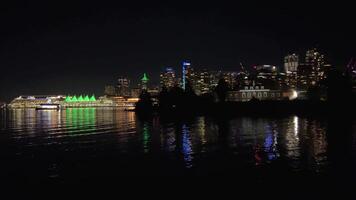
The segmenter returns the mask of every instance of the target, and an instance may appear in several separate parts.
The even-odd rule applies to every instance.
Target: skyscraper
[[[173,68],[169,67],[165,68],[165,71],[160,74],[160,83],[161,87],[166,87],[164,88],[170,89],[177,85],[177,83],[176,74]]]
[[[286,56],[285,55],[284,62],[284,69],[286,73],[291,73],[295,72],[296,73],[298,69],[299,63],[299,56],[296,54],[290,54]]]
[[[112,85],[109,85],[105,86],[104,94],[108,96],[116,96],[116,90],[114,86]]]
[[[300,63],[299,58],[300,57],[296,54],[292,54],[285,56],[284,61],[285,80],[286,85],[291,88],[295,88],[297,87],[298,73],[298,67]]]
[[[200,95],[208,93],[211,91],[212,82],[212,78],[211,73],[207,70],[203,70],[197,73],[197,80],[195,85],[196,91],[197,94]]]
[[[237,81],[238,73],[236,72],[221,72],[221,78],[225,78],[224,79],[228,84],[231,88],[232,89],[237,87]]]
[[[130,96],[130,81],[129,79],[124,77],[120,77],[118,80],[118,83],[116,87],[117,96]]]
[[[142,90],[146,90],[147,92],[148,88],[148,83],[149,79],[146,73],[144,73],[142,78],[141,81],[141,88]]]
[[[191,63],[187,62],[184,61],[182,65],[182,87],[184,91],[185,89],[187,80],[187,76],[190,70]]]
[[[299,65],[298,70],[298,86],[303,89],[308,89],[309,87],[317,85],[320,81],[325,79],[327,70],[330,69],[330,65],[326,63],[324,54],[319,53],[317,49],[311,49],[306,52],[305,62]]]

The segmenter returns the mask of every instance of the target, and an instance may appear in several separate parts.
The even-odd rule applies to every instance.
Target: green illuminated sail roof
[[[73,99],[69,96],[67,96],[65,100],[67,102],[71,102],[72,100]]]
[[[81,94],[80,97],[79,96],[78,101],[81,101],[79,102],[84,101],[83,96]]]
[[[92,95],[90,99],[90,101],[96,101],[96,99],[94,95]]]
[[[86,95],[84,99],[84,101],[90,101],[90,99],[88,95]]]
[[[73,102],[77,102],[78,100],[76,96],[75,96],[73,97],[72,97],[71,101]]]
[[[143,78],[142,77],[141,81],[147,81],[145,82],[149,81],[149,79],[146,73],[144,73]]]

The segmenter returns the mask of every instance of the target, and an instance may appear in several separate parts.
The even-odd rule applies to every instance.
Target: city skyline
[[[182,67],[184,63],[189,63],[189,67],[197,72],[202,73],[239,73],[245,70],[246,72],[253,73],[256,69],[256,67],[271,66],[276,67],[276,72],[284,74],[287,78],[289,72],[286,67],[287,57],[291,56],[295,56],[299,57],[298,62],[299,67],[303,67],[310,68],[306,63],[307,61],[302,57],[306,56],[306,60],[309,52],[318,52],[320,55],[320,49],[312,48],[306,48],[306,51],[302,53],[297,53],[293,52],[284,56],[280,59],[284,62],[280,65],[271,65],[259,64],[247,67],[240,62],[239,65],[234,68],[227,68],[215,66],[216,67],[206,67],[198,66],[193,63],[189,60],[185,59],[177,66],[170,65],[167,67],[159,67],[160,71],[156,74],[150,71],[141,73],[142,72],[138,72],[134,77],[130,76],[125,76],[121,74],[116,77],[112,75],[111,80],[113,81],[108,81],[103,85],[101,86],[101,90],[98,92],[91,92],[94,94],[100,95],[104,94],[109,94],[109,96],[129,96],[130,93],[126,91],[125,95],[117,94],[116,88],[121,87],[119,86],[123,80],[121,79],[126,79],[127,89],[131,89],[140,88],[142,75],[144,74],[146,76],[147,73],[150,78],[149,85],[152,88],[158,87],[160,88],[164,85],[162,82],[162,72],[167,70],[173,72],[174,76],[168,88],[170,88],[176,85],[183,88],[183,71]],[[76,92],[66,91],[61,93],[45,93],[51,95],[76,94]],[[207,83],[206,88],[206,92],[211,92],[211,83]],[[39,95],[43,95],[44,93],[30,93],[24,94],[16,94],[16,96],[23,95],[28,95],[32,94]],[[333,66],[336,69],[346,69],[347,66]],[[195,92],[200,95],[199,88],[194,88]],[[321,55],[324,61],[325,54],[321,50]],[[9,101],[13,97],[7,97],[6,100]],[[326,56],[325,61],[329,60]],[[109,92],[106,90],[112,90]],[[351,58],[351,63],[353,60]],[[235,82],[237,77],[235,77]],[[217,83],[216,80],[215,87]],[[228,81],[230,84],[232,83]]]
[[[283,58],[286,54],[303,52],[306,48],[317,47],[325,52],[335,66],[345,66],[354,55],[355,45],[354,30],[349,28],[352,23],[351,7],[323,4],[323,11],[319,10],[318,4],[309,2],[308,6],[296,5],[269,4],[237,3],[233,5],[223,2],[213,4],[196,2],[187,4],[163,3],[148,3],[138,7],[130,3],[120,4],[107,4],[91,1],[79,1],[68,6],[64,4],[56,4],[44,1],[28,2],[13,2],[5,3],[1,18],[3,26],[1,33],[0,65],[2,70],[0,81],[0,100],[8,100],[20,94],[79,93],[85,89],[89,93],[102,94],[102,87],[117,76],[123,75],[138,79],[141,74],[135,73],[150,71],[153,78],[166,66],[180,66],[183,60],[188,60],[198,66],[210,68],[223,66],[227,70],[235,70],[241,61],[245,66],[261,64],[283,66]],[[335,10],[343,11],[335,15]],[[16,79],[7,75],[16,75]]]
[[[204,194],[216,193],[219,197],[291,199],[338,197],[356,196],[353,187],[356,177],[356,47],[355,8],[351,2],[283,1],[178,1],[116,1],[78,0],[71,1],[25,0],[3,1],[0,7],[0,129],[0,178],[6,195],[15,200],[18,194],[28,199],[37,198],[35,193],[47,198],[57,197],[94,196],[93,191],[103,200],[112,191],[115,198],[140,195],[147,198],[153,194],[169,200],[177,194],[190,195],[196,192],[202,199]],[[216,182],[204,179],[209,176],[228,180]],[[190,181],[190,177],[203,180],[208,186]],[[136,183],[126,182],[126,177]],[[178,183],[181,176],[185,183]],[[141,176],[145,181],[136,181]]]

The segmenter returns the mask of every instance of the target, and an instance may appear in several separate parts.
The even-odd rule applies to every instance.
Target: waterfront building
[[[240,90],[238,90],[228,91],[226,100],[232,102],[246,102],[251,100],[254,98],[260,100],[282,100],[289,96],[286,96],[288,95],[284,93],[280,90],[272,90],[264,88],[264,86],[245,86],[245,88]]]
[[[129,109],[130,110],[135,107],[136,104],[139,100],[139,98],[135,98],[118,96],[116,97],[112,97],[108,98],[113,102],[113,107]]]
[[[97,98],[93,95],[89,96],[90,95],[72,95],[74,96],[68,95],[67,96],[61,95],[42,95],[38,96],[20,96],[14,99],[9,105],[9,109],[33,109],[38,107],[43,104],[49,104],[60,105],[61,109],[72,108],[102,108],[106,107],[115,108],[130,109],[135,106],[135,105],[139,100],[139,98],[123,97],[114,96],[108,97],[109,96],[104,96]]]
[[[63,95],[22,95],[12,100],[9,105],[9,108],[17,109],[18,108],[35,108],[41,105],[42,104],[46,104],[50,103],[57,104],[60,102],[65,100],[65,96]]]

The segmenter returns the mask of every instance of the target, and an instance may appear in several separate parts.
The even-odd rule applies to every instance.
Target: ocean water
[[[290,115],[281,117],[241,117],[226,119],[205,116],[189,117],[181,117],[169,120],[157,116],[147,119],[141,119],[133,112],[111,109],[82,108],[84,109],[68,109],[60,111],[5,110],[0,113],[0,155],[1,161],[0,180],[15,184],[64,183],[77,183],[83,181],[114,180],[124,176],[207,176],[238,177],[239,180],[261,184],[298,182],[322,184],[351,181],[355,181],[356,151],[356,121],[352,119],[328,118]]]

